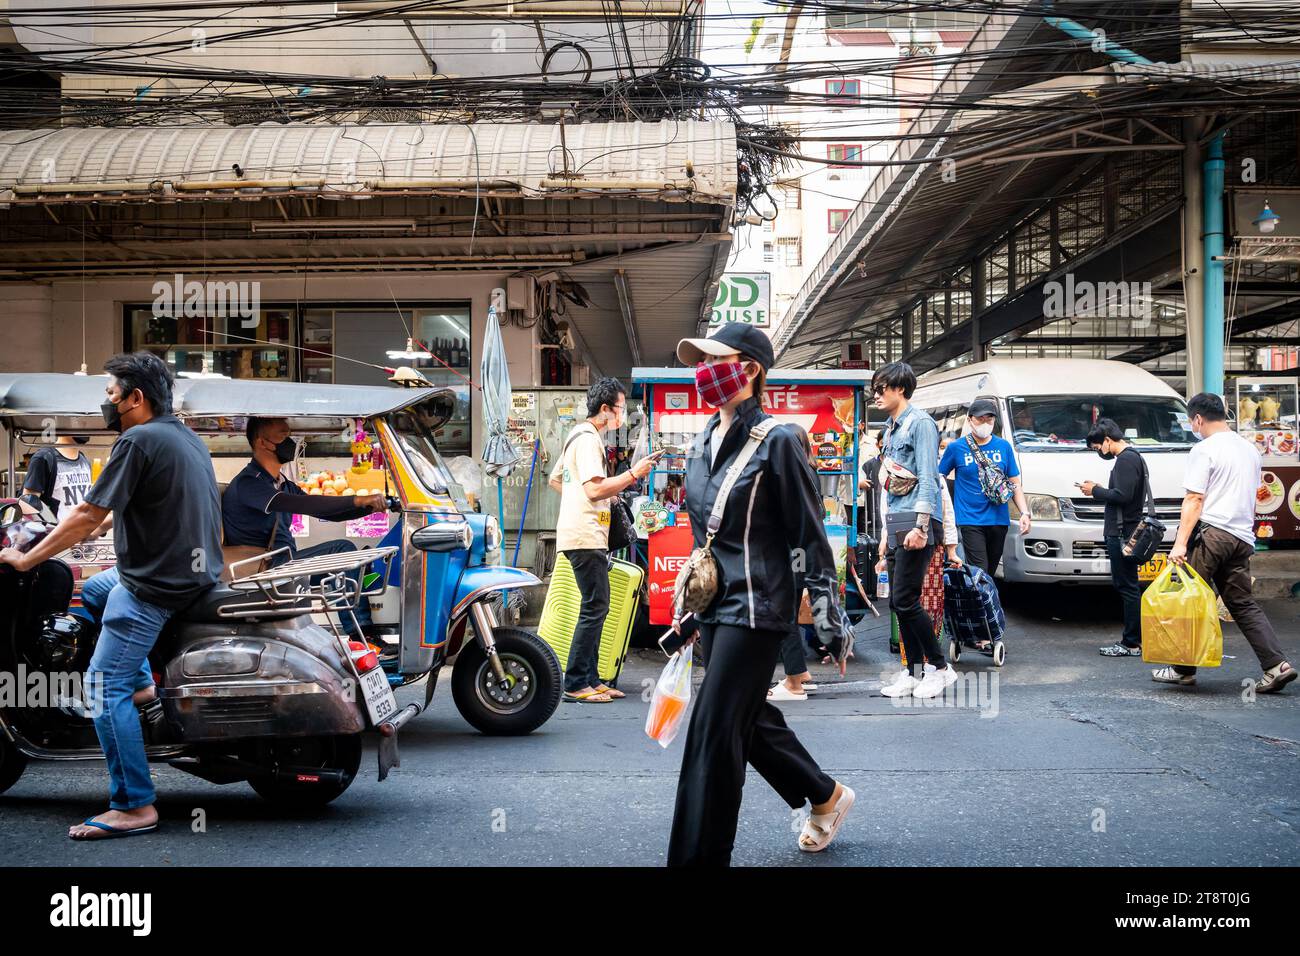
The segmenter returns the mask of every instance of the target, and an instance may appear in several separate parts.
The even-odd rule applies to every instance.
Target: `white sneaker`
[[[882,687],[882,694],[887,697],[896,698],[910,696],[913,690],[920,682],[907,670],[902,670],[893,682]]]
[[[940,696],[946,688],[955,682],[958,676],[951,666],[947,665],[944,670],[928,670],[921,682],[913,689],[912,696],[919,698],[932,698]]]

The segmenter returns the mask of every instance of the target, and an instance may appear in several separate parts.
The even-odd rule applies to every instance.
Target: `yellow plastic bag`
[[[1214,592],[1190,565],[1167,562],[1165,567],[1146,589],[1141,602],[1141,624],[1143,660],[1148,663],[1171,664],[1200,667],[1218,667],[1222,660],[1222,635]]]

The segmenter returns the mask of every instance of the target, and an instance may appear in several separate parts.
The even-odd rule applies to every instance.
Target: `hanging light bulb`
[[[405,359],[409,360],[424,359],[428,359],[432,357],[429,351],[422,349],[417,349],[412,338],[407,338],[406,350],[387,350],[387,356],[391,359]]]
[[[1272,210],[1266,198],[1263,209],[1258,217],[1252,221],[1261,234],[1273,233],[1282,218]]]

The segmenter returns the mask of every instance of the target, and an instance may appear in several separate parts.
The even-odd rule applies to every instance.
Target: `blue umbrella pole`
[[[529,474],[517,536],[511,564],[512,568],[518,566],[518,560],[531,492],[539,450],[540,439],[535,439]]]

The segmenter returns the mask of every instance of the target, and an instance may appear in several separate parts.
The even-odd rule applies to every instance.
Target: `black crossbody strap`
[[[1138,455],[1142,462],[1143,472],[1143,477],[1147,507],[1148,516],[1155,519],[1157,515],[1147,464],[1144,459],[1140,454],[1135,451]]]

